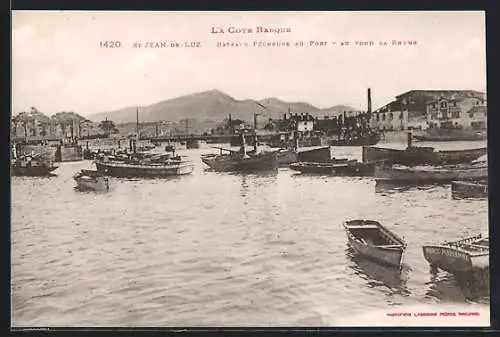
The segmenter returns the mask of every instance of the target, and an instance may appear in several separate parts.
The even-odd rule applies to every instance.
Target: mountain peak
[[[265,98],[259,101],[250,99],[237,100],[225,93],[217,89],[213,89],[204,91],[178,97],[155,103],[141,108],[140,118],[140,122],[171,121],[175,122],[187,118],[201,120],[210,120],[221,121],[230,114],[235,118],[251,121],[256,111],[271,118],[279,118],[290,109],[293,112],[306,112],[316,115],[324,116],[323,111],[308,103],[302,102],[287,102],[274,97]],[[116,123],[127,123],[134,122],[136,118],[136,107],[131,107],[108,112],[98,113],[88,117],[95,121],[100,121],[106,117]]]

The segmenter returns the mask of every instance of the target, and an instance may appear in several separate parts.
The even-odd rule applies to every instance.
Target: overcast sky
[[[469,89],[486,91],[485,17],[483,12],[283,12],[279,13],[239,12],[210,13],[122,12],[12,11],[13,113],[26,110],[33,106],[48,114],[63,111],[72,111],[84,115],[132,106],[141,106],[199,91],[218,89],[237,99],[276,97],[288,101],[304,101],[323,108],[341,103],[366,110],[366,88],[371,87],[374,108],[386,104],[396,95],[411,89]],[[248,42],[259,41],[287,41],[291,43],[310,40],[327,41],[329,46],[313,48],[249,48],[216,48],[216,41]],[[291,29],[291,33],[245,34],[210,34],[212,26],[252,28],[259,26]],[[133,49],[132,44],[137,41],[200,41],[201,48]],[[341,47],[331,42],[372,40],[377,44],[372,47]],[[377,46],[380,40],[417,40],[417,46]],[[101,48],[100,41],[121,40],[122,47],[117,49]]]

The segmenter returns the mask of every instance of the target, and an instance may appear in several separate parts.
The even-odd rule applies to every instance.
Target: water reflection
[[[254,187],[255,188],[264,187],[267,185],[275,183],[277,179],[278,171],[264,171],[262,172],[251,173],[239,172],[235,172],[227,173],[227,175],[236,177],[240,179],[240,194],[243,198],[247,196],[250,188]]]
[[[425,295],[442,300],[449,301],[460,301],[458,302],[468,301],[480,303],[489,303],[489,271],[484,271],[476,273],[460,274],[451,274],[443,271],[435,272],[431,271],[430,276],[430,280],[426,284],[428,288]]]
[[[382,181],[378,180],[375,184],[375,192],[382,194],[392,194],[409,191],[427,191],[436,188],[442,185],[436,184],[427,184],[423,185],[408,183],[396,182],[386,181]]]
[[[404,266],[400,269],[382,265],[358,254],[349,246],[346,250],[346,256],[353,262],[349,267],[360,277],[368,281],[367,285],[372,288],[381,287],[386,287],[389,291],[389,295],[399,294],[400,295],[409,296],[410,292],[407,287],[407,283],[409,271],[408,267]]]

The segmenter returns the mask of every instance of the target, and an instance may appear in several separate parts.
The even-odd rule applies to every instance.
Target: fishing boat
[[[348,242],[351,247],[358,253],[366,258],[374,260],[380,263],[392,266],[401,267],[402,258],[407,244],[395,234],[375,220],[351,220],[345,222],[343,225],[346,231]]]
[[[466,199],[470,198],[479,199],[483,199],[488,198],[488,184],[487,180],[479,180],[475,181],[452,181],[451,186],[452,199]]]
[[[77,189],[84,191],[90,190],[95,191],[109,191],[109,180],[103,173],[96,170],[89,170],[83,169],[79,171],[81,172],[76,173],[73,177],[77,184]]]
[[[447,165],[437,166],[409,166],[387,163],[377,163],[375,166],[374,176],[376,181],[380,181],[417,183],[432,182],[449,183],[455,180],[462,180],[485,179],[488,177],[488,167],[486,163],[468,164]]]
[[[277,153],[274,152],[270,153],[265,153],[253,156],[244,157],[239,154],[231,151],[229,155],[218,155],[208,154],[201,157],[203,163],[204,163],[212,169],[216,171],[226,172],[233,171],[263,171],[276,170],[278,167],[278,162]]]
[[[49,175],[59,167],[50,160],[43,158],[43,154],[39,153],[40,154],[28,155],[24,154],[15,159],[11,161],[11,174],[14,176],[45,176]]]
[[[330,163],[301,162],[293,163],[289,166],[292,170],[299,171],[306,174],[323,174],[341,176],[369,176],[373,175],[376,163],[363,163],[356,160],[340,159],[332,158]]]
[[[115,177],[137,177],[141,178],[156,177],[160,178],[165,177],[184,175],[193,173],[194,167],[194,163],[190,161],[185,161],[179,156],[172,156],[169,154],[136,154],[122,154],[118,156],[110,156],[98,157],[95,161],[96,166],[98,171],[107,175]]]
[[[363,146],[362,151],[362,162],[387,161],[395,164],[410,165],[443,165],[468,163],[486,154],[488,149],[484,147],[472,149],[456,150],[437,150],[433,147],[421,147],[413,146],[411,140],[412,136],[410,132],[408,135],[408,144],[406,149],[398,149],[386,148],[367,146]]]
[[[220,154],[207,154],[201,155],[201,161],[214,171],[228,172],[233,171],[245,171],[249,172],[256,171],[264,171],[277,170],[279,165],[278,156],[278,151],[257,152],[257,142],[254,140],[254,151],[246,151],[246,140],[244,134],[240,133],[241,145],[239,151],[220,147],[213,147],[220,150]]]
[[[426,130],[424,134],[418,135],[414,135],[413,137],[418,140],[423,141],[478,141],[487,139],[487,135],[486,130],[467,130],[452,128],[448,129],[442,128],[433,128]]]
[[[456,241],[439,244],[423,245],[423,251],[424,257],[432,267],[436,267],[451,273],[467,273],[476,270],[484,270],[489,269],[489,239],[480,234]]]

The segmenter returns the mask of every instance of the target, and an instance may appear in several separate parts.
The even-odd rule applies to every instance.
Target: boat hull
[[[289,165],[298,161],[298,156],[297,152],[291,149],[287,149],[289,150],[282,150],[278,152],[278,166],[281,167],[288,167]]]
[[[124,178],[131,177],[141,177],[148,178],[177,176],[191,174],[194,169],[194,164],[189,162],[178,163],[174,163],[171,165],[140,165],[120,163],[95,161],[95,163],[98,171],[107,175],[115,177],[120,177]]]
[[[264,171],[277,170],[279,163],[277,153],[269,153],[260,155],[252,156],[248,158],[236,158],[229,155],[225,155],[221,156],[217,155],[212,155],[202,156],[202,162],[208,166],[213,170],[222,172],[241,171],[249,172],[258,171]]]
[[[396,164],[409,165],[442,165],[467,163],[479,158],[487,153],[487,148],[481,148],[464,150],[434,151],[434,148],[430,147],[411,147],[404,150],[377,147],[363,146],[362,151],[362,161],[365,162],[384,161]]]
[[[488,198],[488,184],[486,183],[473,182],[463,181],[452,181],[451,185],[452,197],[454,199],[465,199],[469,198],[484,199]]]
[[[46,176],[51,175],[52,172],[58,168],[58,166],[35,166],[29,167],[15,166],[11,166],[11,174],[14,176]]]
[[[487,135],[486,131],[475,131],[457,130],[453,130],[439,129],[434,132],[427,132],[423,134],[419,135],[414,135],[413,137],[418,140],[423,141],[478,141],[487,139]]]
[[[352,220],[344,223],[344,227],[349,245],[354,251],[368,259],[373,260],[385,265],[396,267],[401,267],[402,260],[406,245],[403,240],[376,221],[368,220]]]
[[[448,183],[457,180],[486,179],[488,176],[488,168],[486,165],[476,166],[473,165],[469,166],[432,167],[428,166],[414,167],[409,167],[393,165],[377,164],[374,171],[374,176],[376,181],[401,182],[415,183],[434,182]]]
[[[344,164],[346,165],[338,164],[333,164],[302,162],[296,163],[291,163],[290,168],[296,171],[306,174],[319,174],[341,176],[372,176],[374,173],[375,163],[362,163]]]
[[[314,149],[304,150],[297,153],[297,160],[300,162],[311,162],[328,163],[330,162],[332,157],[331,150],[329,146],[325,147],[323,147]]]
[[[371,246],[362,244],[357,241],[347,234],[348,242],[351,247],[355,251],[359,254],[367,258],[389,266],[398,267],[402,266],[401,265],[404,249],[402,248],[386,249],[375,246]]]
[[[438,245],[427,245],[423,247],[423,255],[430,265],[437,267],[445,271],[456,274],[459,273],[469,273],[479,269],[485,270],[489,268],[489,252],[479,255],[472,255],[466,252],[450,247]]]
[[[109,189],[109,182],[107,178],[105,177],[100,177],[96,179],[76,178],[75,179],[75,180],[77,184],[76,188],[82,191],[108,191]]]

